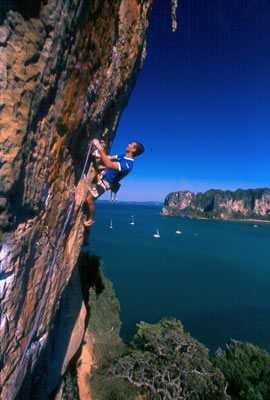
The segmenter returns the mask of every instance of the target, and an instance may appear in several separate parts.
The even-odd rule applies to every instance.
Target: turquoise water
[[[90,233],[90,249],[92,254],[101,255],[104,261],[104,272],[112,281],[121,306],[122,334],[126,340],[130,340],[134,334],[137,321],[157,322],[162,317],[168,316],[180,319],[188,332],[203,343],[212,351],[225,344],[231,338],[248,341],[270,350],[270,224],[257,223],[257,229],[249,222],[231,222],[181,219],[174,217],[163,217],[159,215],[161,206],[147,206],[127,204],[97,202],[95,222]],[[158,227],[161,236],[158,240],[152,237]],[[131,215],[135,215],[135,225],[130,225]],[[178,224],[182,235],[175,234]],[[111,218],[113,223],[113,229],[109,228]]]

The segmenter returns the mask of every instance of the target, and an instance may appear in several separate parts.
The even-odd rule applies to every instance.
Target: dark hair
[[[136,144],[136,150],[134,154],[134,156],[137,156],[143,153],[144,151],[144,147],[141,143],[137,142],[135,142]]]

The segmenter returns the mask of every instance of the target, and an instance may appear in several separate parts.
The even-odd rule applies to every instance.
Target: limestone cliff
[[[1,399],[46,399],[57,389],[69,361],[78,348],[84,333],[85,310],[83,304],[78,270],[76,266],[84,233],[82,224],[84,195],[82,188],[73,192],[80,179],[85,161],[89,139],[103,135],[110,146],[114,138],[121,113],[126,104],[145,55],[145,37],[151,0],[25,0],[1,1],[0,10],[0,216],[1,240],[0,254],[1,344]],[[109,133],[103,134],[106,127]]]
[[[162,215],[174,215],[186,217],[197,218],[230,219],[250,219],[270,220],[270,189],[264,188],[266,189],[255,189],[243,190],[239,189],[234,192],[230,191],[214,190],[210,190],[204,193],[199,193],[195,194],[191,192],[187,191],[174,192],[167,195],[165,199],[164,206],[165,206],[162,210]]]

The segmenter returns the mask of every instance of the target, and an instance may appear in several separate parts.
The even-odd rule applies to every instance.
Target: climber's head
[[[144,147],[141,143],[137,142],[134,142],[130,144],[129,143],[126,150],[127,152],[132,154],[133,157],[135,157],[143,153],[144,151]]]

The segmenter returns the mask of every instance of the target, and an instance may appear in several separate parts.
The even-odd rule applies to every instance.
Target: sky
[[[212,188],[227,189],[269,187],[270,106],[270,0],[178,0],[177,17],[177,32],[171,32],[171,0],[153,0],[153,4],[147,36],[147,56],[126,108],[123,113],[112,149],[111,154],[123,153],[127,144],[137,140],[145,145],[145,153],[135,159],[134,170],[122,182],[122,186],[119,192],[119,200],[128,201],[163,201],[170,191],[189,190],[194,192],[205,191]]]

